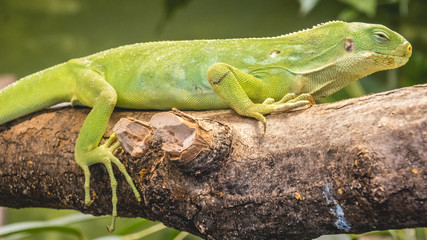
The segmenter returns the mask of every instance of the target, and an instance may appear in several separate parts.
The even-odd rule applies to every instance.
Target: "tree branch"
[[[194,149],[183,154],[172,154],[164,150],[159,140],[151,137],[144,140],[146,147],[140,156],[132,157],[122,151],[117,154],[124,163],[143,197],[141,204],[136,201],[123,176],[117,171],[119,198],[119,216],[142,217],[160,221],[177,229],[184,230],[208,239],[256,239],[308,239],[325,234],[340,233],[359,233],[372,230],[427,226],[427,85],[420,85],[328,104],[320,104],[305,110],[267,116],[267,131],[264,136],[262,125],[253,119],[241,117],[231,110],[199,112],[186,112],[196,117],[213,119],[196,121],[195,128],[204,137]],[[0,205],[11,207],[42,207],[74,209],[96,215],[111,214],[111,195],[108,174],[101,165],[92,166],[91,188],[95,202],[88,208],[84,207],[83,172],[74,161],[73,152],[76,137],[83,122],[90,109],[84,108],[75,109],[67,107],[60,109],[49,109],[14,121],[0,127]],[[147,121],[157,112],[132,112],[120,110],[113,114],[106,136],[110,134],[113,126],[120,118],[129,117]]]

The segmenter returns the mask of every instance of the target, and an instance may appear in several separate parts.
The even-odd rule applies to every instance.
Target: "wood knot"
[[[151,119],[149,123],[144,123],[134,119],[123,119],[118,122],[114,128],[119,140],[125,150],[133,156],[142,156],[147,154],[150,150],[147,146],[147,142],[152,140],[159,143],[165,160],[186,173],[197,174],[209,172],[218,169],[223,161],[228,155],[231,145],[231,134],[230,128],[217,122],[206,119],[196,119],[175,109],[173,112],[167,112],[155,114]]]

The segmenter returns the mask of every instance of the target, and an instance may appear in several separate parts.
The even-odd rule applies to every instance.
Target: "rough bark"
[[[427,84],[332,103],[316,105],[306,110],[267,116],[267,131],[264,136],[262,125],[254,120],[238,116],[232,110],[200,112],[186,112],[196,117],[210,119],[199,121],[208,138],[200,147],[206,149],[186,155],[172,154],[162,151],[161,143],[153,138],[145,140],[147,148],[141,156],[132,157],[122,151],[116,154],[122,159],[143,197],[143,201],[138,204],[122,175],[115,171],[119,182],[119,216],[142,217],[160,221],[177,229],[184,230],[208,239],[308,239],[325,234],[340,233],[359,233],[373,230],[412,227],[427,227]],[[42,207],[75,209],[96,215],[109,214],[111,210],[111,197],[108,175],[102,165],[92,165],[91,188],[95,202],[89,207],[84,207],[83,172],[73,160],[73,149],[78,132],[89,110],[85,108],[74,109],[67,107],[60,109],[49,109],[0,126],[0,205],[11,207]],[[113,126],[120,118],[131,117],[148,122],[151,116],[159,112],[134,112],[119,110],[113,114],[106,136],[110,134]]]

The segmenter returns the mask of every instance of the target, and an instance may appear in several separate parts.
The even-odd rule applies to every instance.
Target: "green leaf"
[[[415,229],[416,239],[420,239],[420,240],[422,239],[427,240],[427,228],[417,228]]]
[[[24,233],[33,234],[38,232],[49,231],[55,231],[67,234],[75,235],[79,239],[86,239],[82,232],[78,229],[73,227],[56,225],[47,223],[48,222],[26,222],[22,223],[19,223],[7,225],[0,228],[0,237],[4,237],[20,233]]]
[[[86,236],[78,229],[74,227],[66,226],[67,225],[75,223],[79,223],[95,219],[95,217],[91,215],[78,214],[74,214],[59,218],[54,219],[49,221],[42,221],[24,222],[12,224],[7,225],[0,227],[0,237],[10,236],[16,234],[31,234],[48,231],[54,231],[74,235],[80,239],[86,239]]]
[[[123,240],[123,236],[108,236],[104,237],[97,238],[94,240]]]
[[[355,9],[365,14],[370,17],[374,17],[376,13],[377,4],[377,0],[339,0],[349,5]]]
[[[190,234],[186,232],[181,232],[171,240],[182,240],[187,236]]]
[[[408,14],[409,9],[408,11],[409,0],[400,0],[399,3],[399,10],[401,15],[403,16],[407,16]]]
[[[122,238],[124,240],[137,240],[159,231],[166,229],[167,227],[162,224],[162,223],[158,223],[154,225],[143,230],[139,232],[127,235]]]
[[[308,14],[317,4],[320,1],[318,0],[299,0],[300,6],[300,13],[304,15]]]
[[[316,239],[313,240],[350,240],[350,239],[349,235],[343,234],[337,234],[335,235],[324,235]]]
[[[125,235],[130,234],[142,228],[144,228],[151,224],[152,224],[152,222],[146,219],[140,218],[136,218],[138,219],[134,219],[125,226],[122,227],[116,230],[115,233],[117,235]]]
[[[366,93],[366,92],[359,81],[355,81],[346,87],[344,89],[349,96],[352,97],[359,97],[367,94]]]
[[[350,22],[350,21],[354,21],[359,15],[359,12],[351,8],[346,8],[339,14],[337,18],[340,20]]]

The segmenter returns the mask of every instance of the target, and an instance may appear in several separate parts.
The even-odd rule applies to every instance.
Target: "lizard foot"
[[[138,201],[142,201],[140,195],[133,182],[132,178],[131,178],[123,164],[113,155],[113,151],[117,149],[120,145],[115,134],[112,134],[106,143],[89,151],[83,152],[76,152],[76,158],[77,162],[82,168],[84,172],[85,178],[85,183],[84,187],[85,191],[85,204],[89,206],[92,202],[90,198],[90,175],[89,166],[96,163],[102,163],[106,167],[110,177],[110,181],[112,192],[112,208],[113,206],[112,215],[113,219],[111,225],[107,226],[108,232],[113,232],[115,228],[115,222],[117,215],[117,182],[113,172],[112,163],[114,163],[125,177],[133,192]]]
[[[252,117],[256,119],[262,123],[264,127],[264,134],[266,131],[266,118],[263,116],[266,114],[280,112],[287,112],[301,107],[308,106],[315,104],[314,98],[309,94],[302,94],[298,96],[293,93],[287,93],[281,100],[276,102],[273,98],[267,98],[263,103],[259,104],[255,104],[250,107],[245,115]]]
[[[286,112],[291,111],[298,108],[306,106],[311,106],[315,104],[314,98],[309,94],[302,94],[296,97],[296,95],[292,93],[285,95],[280,101],[273,103],[272,103],[274,110],[273,112]]]

